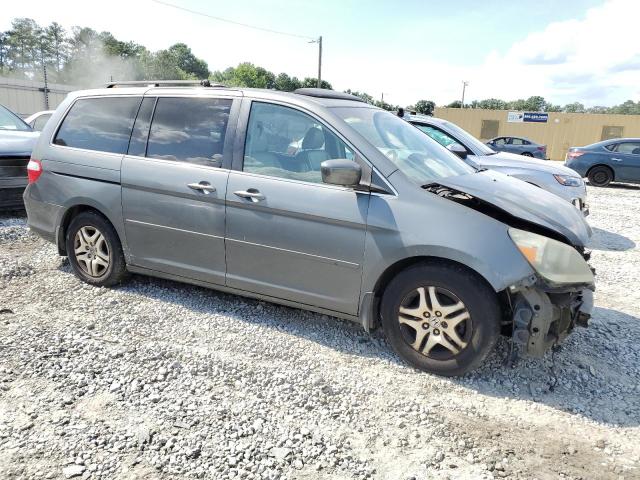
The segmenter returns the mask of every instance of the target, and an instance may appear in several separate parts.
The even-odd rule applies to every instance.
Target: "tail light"
[[[569,151],[566,156],[567,160],[576,158],[584,154],[586,152],[580,151]]]
[[[35,183],[39,178],[43,171],[41,162],[39,160],[31,158],[27,166],[28,180],[29,183]]]
[[[536,148],[538,149],[537,150],[544,152],[546,151],[546,146],[540,146]]]

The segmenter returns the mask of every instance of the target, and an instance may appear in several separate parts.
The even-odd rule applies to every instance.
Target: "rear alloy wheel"
[[[111,286],[121,282],[126,275],[126,265],[120,242],[116,232],[112,225],[103,217],[95,212],[84,212],[73,218],[67,231],[66,242],[66,248],[70,263],[76,275],[84,281],[94,286]]]
[[[588,179],[590,184],[597,187],[605,187],[609,185],[613,180],[613,173],[608,167],[602,166],[598,166],[591,169],[588,174]]]
[[[383,294],[380,309],[384,331],[392,347],[404,360],[421,370],[447,376],[461,375],[477,367],[493,349],[498,339],[500,327],[500,309],[495,291],[483,280],[459,264],[420,264],[404,270],[391,281]]]
[[[109,267],[111,262],[111,256],[108,244],[103,234],[96,228],[92,226],[84,226],[79,229],[76,234],[74,240],[74,249],[75,257],[80,267],[85,273],[93,278],[99,278],[105,274]]]

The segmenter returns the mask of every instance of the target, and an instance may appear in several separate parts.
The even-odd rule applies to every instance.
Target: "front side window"
[[[135,116],[141,101],[141,97],[103,97],[79,99],[74,103],[61,125],[54,139],[54,144],[59,145],[90,150],[122,154],[126,152]]]
[[[640,142],[624,142],[619,144],[618,145],[616,150],[618,153],[633,154],[640,155]]]
[[[321,162],[331,159],[348,159],[353,160],[355,156],[352,150],[332,132],[311,116],[292,108],[267,103],[253,102],[251,109],[247,131],[245,146],[243,171],[282,178],[318,183],[322,183]]]
[[[350,126],[387,157],[405,174],[415,182],[420,185],[428,184],[443,178],[473,173],[474,169],[469,166],[448,150],[415,127],[397,116],[386,111],[371,107],[335,107],[331,109]]]
[[[31,127],[10,111],[4,107],[0,105],[0,130],[9,130],[26,131],[30,131]]]
[[[416,127],[428,135],[433,139],[445,147],[452,144],[458,143],[457,140],[452,137],[444,132],[438,129],[428,125],[422,125],[420,124]]]
[[[506,144],[506,140],[503,136],[502,138],[495,139],[493,143],[496,145],[502,146]]]
[[[165,160],[184,161],[202,165],[220,167],[222,163],[225,137],[232,101],[231,99],[206,98],[178,98],[160,97],[157,101],[153,118],[150,129],[146,156]]]

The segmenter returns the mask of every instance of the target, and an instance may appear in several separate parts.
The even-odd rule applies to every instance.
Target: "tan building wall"
[[[565,113],[557,113],[549,112],[547,123],[537,123],[529,122],[515,123],[507,122],[508,111],[494,110],[443,108],[435,108],[434,117],[446,119],[458,125],[484,141],[496,136],[514,135],[527,137],[539,143],[547,145],[547,154],[549,158],[556,160],[563,160],[569,147],[587,145],[607,138],[622,137],[640,137],[640,115],[624,115]]]

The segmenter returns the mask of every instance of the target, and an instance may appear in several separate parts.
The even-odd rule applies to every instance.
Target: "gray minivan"
[[[478,366],[494,346],[500,333],[510,335],[518,352],[539,356],[590,317],[594,279],[585,245],[592,232],[579,211],[553,194],[496,172],[476,170],[402,119],[341,92],[305,88],[293,93],[205,86],[177,86],[159,82],[144,86],[111,84],[109,88],[76,92],[67,97],[44,128],[29,165],[30,181],[24,196],[30,229],[55,243],[81,279],[97,287],[118,284],[130,272],[168,278],[337,316],[359,322],[368,330],[381,326],[395,351],[415,367],[443,375],[460,375]]]

